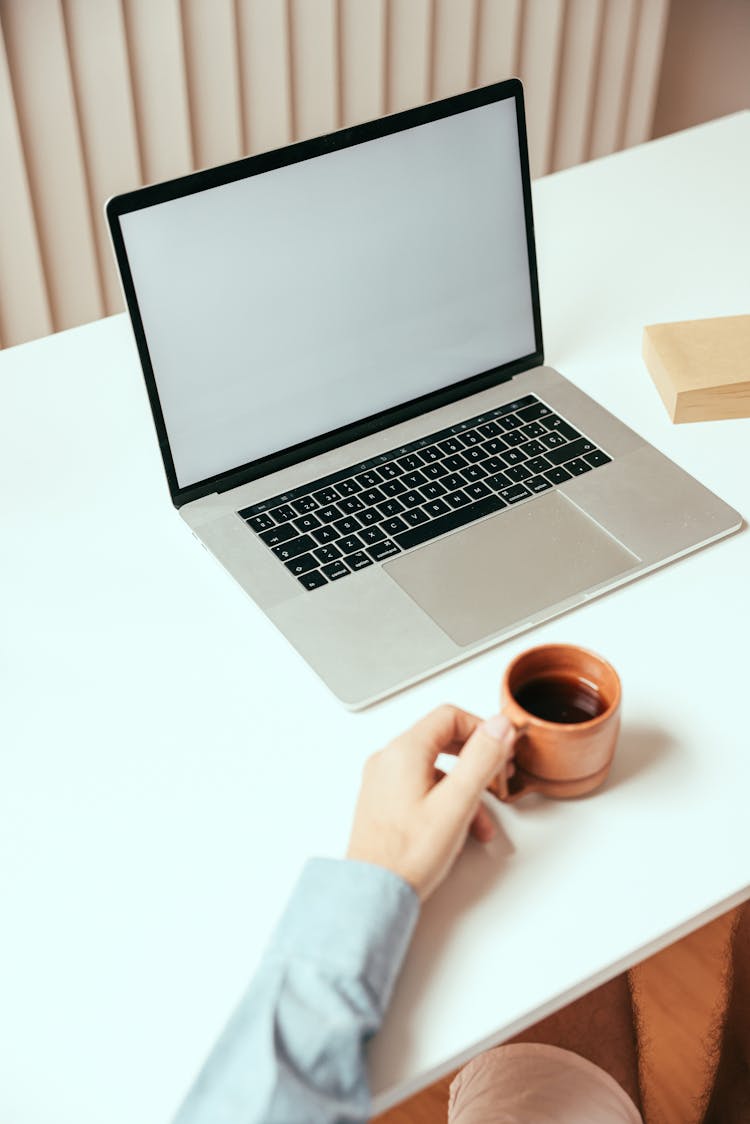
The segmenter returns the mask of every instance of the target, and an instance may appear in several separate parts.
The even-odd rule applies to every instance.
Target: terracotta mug
[[[501,687],[501,708],[519,732],[514,751],[515,773],[509,780],[502,773],[489,788],[499,799],[511,802],[530,792],[556,798],[579,797],[594,790],[606,780],[613,757],[620,726],[621,685],[617,673],[609,663],[594,653],[573,645],[546,645],[527,650],[514,659],[506,670]]]

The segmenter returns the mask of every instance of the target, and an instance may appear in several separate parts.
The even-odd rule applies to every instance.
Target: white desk
[[[624,685],[624,728],[612,779],[597,797],[570,805],[530,800],[498,811],[503,831],[490,848],[470,845],[454,873],[425,909],[387,1023],[372,1049],[372,1081],[380,1110],[750,895],[748,636],[750,537],[745,531],[356,716],[343,711],[241,591],[198,545],[170,505],[128,324],[119,316],[0,354],[1,589],[0,672],[0,1118],[12,1124],[166,1124],[245,985],[306,855],[342,853],[364,756],[431,707],[446,699],[483,714],[493,711],[501,669],[527,644],[566,639],[603,651],[620,670]],[[750,510],[750,420],[672,427],[638,355],[644,323],[743,312],[750,303],[750,114],[746,113],[540,181],[534,188],[546,349],[551,362],[746,515]]]

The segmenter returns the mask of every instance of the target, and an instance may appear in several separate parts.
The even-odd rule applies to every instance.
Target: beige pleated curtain
[[[104,201],[112,194],[277,146],[517,74],[525,81],[532,174],[538,176],[649,138],[670,0],[0,0],[0,345],[7,346],[119,311],[122,305],[102,213]]]

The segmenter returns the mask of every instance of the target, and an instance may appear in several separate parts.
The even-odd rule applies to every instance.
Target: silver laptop
[[[544,363],[522,87],[515,79],[114,198],[106,209],[173,503],[185,521],[341,701],[357,709],[740,528],[741,516]]]

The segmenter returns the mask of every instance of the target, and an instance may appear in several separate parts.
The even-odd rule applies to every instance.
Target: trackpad
[[[467,645],[506,629],[635,567],[641,560],[615,540],[604,529],[559,492],[552,492],[425,546],[386,565],[385,570],[458,645]]]

